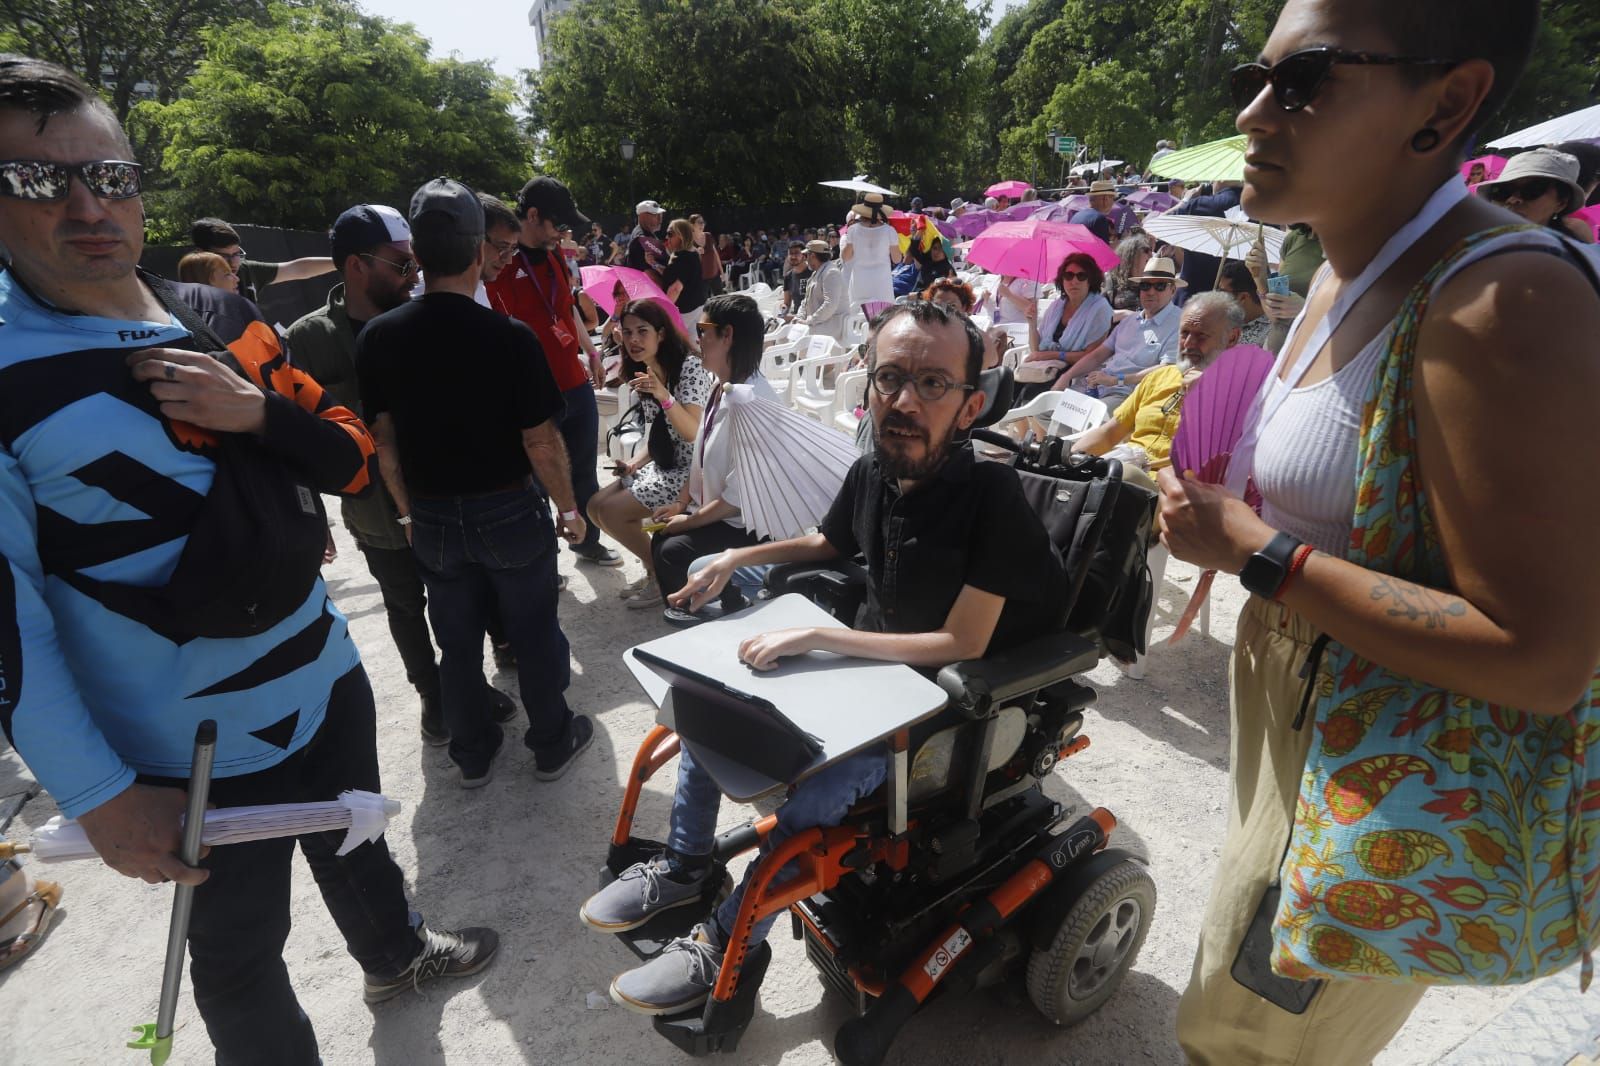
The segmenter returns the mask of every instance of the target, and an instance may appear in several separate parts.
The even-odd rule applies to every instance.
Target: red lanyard
[[[554,298],[545,292],[543,284],[539,280],[536,275],[534,266],[523,249],[519,248],[518,253],[521,258],[530,280],[544,305],[551,320],[555,321],[557,316]],[[551,269],[554,274],[555,268],[547,253],[547,262],[551,263]]]

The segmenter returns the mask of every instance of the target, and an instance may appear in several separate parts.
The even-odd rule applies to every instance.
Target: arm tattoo
[[[1410,621],[1422,621],[1427,629],[1446,629],[1448,618],[1466,616],[1467,606],[1461,599],[1415,584],[1381,575],[1369,591],[1372,601],[1385,601],[1389,617],[1402,617]]]

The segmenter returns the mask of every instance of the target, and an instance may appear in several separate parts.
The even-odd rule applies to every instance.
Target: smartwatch
[[[412,525],[412,518],[409,514],[397,516],[396,522],[403,527]]]
[[[1274,599],[1288,576],[1294,556],[1303,543],[1288,533],[1279,532],[1265,547],[1251,556],[1239,576],[1241,583],[1247,591],[1268,599]]]

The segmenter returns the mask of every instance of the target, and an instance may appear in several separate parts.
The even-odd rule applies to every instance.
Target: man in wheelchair
[[[725,552],[671,599],[693,610],[717,596],[738,566],[866,559],[867,605],[858,629],[787,629],[751,637],[738,648],[739,658],[754,669],[772,669],[780,659],[816,650],[906,664],[932,672],[947,664],[992,655],[1059,628],[1069,595],[1062,562],[1009,465],[976,461],[966,436],[985,404],[979,385],[984,340],[968,318],[919,301],[888,310],[870,343],[870,408],[876,431],[876,449],[854,465],[817,534]],[[638,928],[664,910],[705,900],[721,792],[685,749],[681,753],[666,854],[630,867],[583,905],[580,920],[596,930],[616,933]],[[619,1005],[650,1015],[676,1014],[704,1003],[717,979],[723,952],[756,863],[752,862],[740,884],[708,920],[645,963],[615,978],[610,994]],[[766,853],[802,830],[839,824],[852,805],[884,784],[889,760],[880,748],[835,762],[793,789],[762,844]],[[765,939],[777,914],[761,919],[749,937],[751,947]]]

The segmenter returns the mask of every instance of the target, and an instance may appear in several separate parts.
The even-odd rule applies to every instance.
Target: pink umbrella
[[[1568,217],[1575,218],[1586,222],[1600,233],[1600,204],[1579,209],[1571,213]]]
[[[1470,160],[1462,165],[1460,172],[1463,178],[1468,178],[1474,166],[1482,164],[1487,172],[1484,180],[1494,180],[1498,178],[1509,161],[1506,157],[1495,155],[1487,155]]]
[[[1104,270],[1114,269],[1119,262],[1116,252],[1084,226],[1060,222],[1031,219],[1024,221],[999,222],[983,231],[969,246],[966,260],[997,274],[1048,283],[1064,258],[1073,253],[1087,253]]]
[[[1015,200],[1019,198],[1033,186],[1020,180],[1010,180],[997,183],[985,190],[985,197],[1002,197]]]
[[[642,271],[618,266],[584,266],[579,269],[583,290],[608,316],[616,312],[615,288],[620,282],[629,301],[652,298],[664,305],[679,331],[686,336],[690,336],[688,328],[677,308],[655,281]]]

